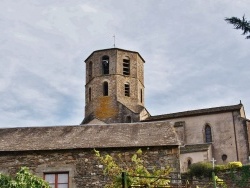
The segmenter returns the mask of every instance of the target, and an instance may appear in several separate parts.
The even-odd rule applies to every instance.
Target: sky
[[[85,96],[84,92],[85,80],[85,65],[84,61],[93,51],[113,47],[115,34],[115,47],[139,52],[145,60],[145,106],[151,115],[157,115],[206,108],[239,104],[241,100],[244,105],[247,117],[250,118],[250,40],[245,39],[240,30],[233,29],[233,25],[228,24],[224,21],[225,17],[241,17],[245,14],[246,19],[250,20],[250,0],[209,0],[203,1],[197,0],[66,0],[0,0],[0,127],[17,127],[71,125],[79,125],[84,117]]]

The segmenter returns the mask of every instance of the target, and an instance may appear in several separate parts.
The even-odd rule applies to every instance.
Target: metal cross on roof
[[[115,47],[115,35],[113,35],[114,41],[114,49]]]

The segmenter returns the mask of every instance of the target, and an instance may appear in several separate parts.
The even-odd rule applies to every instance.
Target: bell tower
[[[95,123],[97,122],[102,123],[111,123],[138,122],[148,117],[150,115],[144,106],[144,60],[138,52],[115,48],[109,48],[111,49],[106,49],[94,51],[85,61],[86,65],[86,74],[85,97],[85,117],[82,124]]]

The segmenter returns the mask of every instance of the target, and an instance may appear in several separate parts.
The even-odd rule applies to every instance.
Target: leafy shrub
[[[41,178],[34,175],[29,172],[28,168],[24,167],[22,167],[19,172],[18,171],[16,175],[14,178],[0,173],[0,187],[3,188],[50,188],[49,184],[46,182]]]
[[[229,169],[229,166],[227,165],[215,165],[215,170],[214,168],[215,172],[223,171]]]
[[[190,166],[189,174],[192,178],[193,176],[198,178],[207,177],[211,177],[211,174],[213,170],[212,164],[209,162],[197,162],[199,163],[195,163]],[[242,163],[240,162],[230,162],[226,165],[215,165],[214,171],[217,173],[217,172],[227,170],[236,168],[240,168],[242,167]]]
[[[158,168],[156,167],[149,171],[146,167],[146,163],[144,161],[143,151],[140,148],[136,153],[135,152],[129,160],[125,159],[123,154],[121,153],[112,156],[108,154],[102,156],[98,150],[94,150],[96,156],[98,160],[104,167],[103,173],[107,176],[110,181],[105,186],[105,188],[117,188],[122,186],[122,180],[121,176],[122,172],[126,172],[127,178],[126,178],[128,186],[135,185],[144,185],[147,187],[165,187],[171,182],[168,178],[171,171],[171,169],[168,165],[164,168]]]
[[[211,176],[213,169],[212,164],[208,162],[197,162],[199,163],[195,163],[190,166],[190,172],[189,170],[190,175],[198,178],[207,177],[211,177]]]
[[[238,161],[236,162],[229,162],[228,164],[229,168],[238,168],[242,167],[242,163]]]
[[[9,185],[11,181],[11,178],[8,176],[4,175],[0,173],[0,187],[3,188],[9,188],[10,186]]]

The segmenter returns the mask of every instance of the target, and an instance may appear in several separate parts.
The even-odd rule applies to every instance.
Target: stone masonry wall
[[[86,61],[86,74],[85,97],[85,119],[91,120],[96,118],[106,123],[115,123],[124,122],[123,118],[119,118],[121,113],[118,106],[118,102],[122,104],[130,110],[134,115],[130,116],[133,118],[133,122],[140,120],[140,114],[144,106],[144,78],[143,72],[144,60],[140,57],[138,53],[130,51],[122,50],[114,48],[105,50],[97,51],[91,54]],[[103,56],[109,56],[109,74],[103,75],[102,70],[102,63],[101,61]],[[123,75],[123,59],[129,59],[130,63],[130,75]],[[108,83],[108,96],[103,96],[103,85],[104,81]],[[129,96],[125,96],[125,84],[129,84]],[[92,74],[90,72],[90,63],[92,66]],[[93,75],[91,77],[88,75]],[[91,93],[91,97],[89,96]]]
[[[3,173],[13,175],[23,166],[29,167],[32,172],[38,176],[43,177],[43,174],[47,172],[69,172],[69,188],[80,188],[84,187],[89,188],[103,188],[107,179],[102,172],[104,167],[97,160],[94,154],[93,149],[78,149],[76,150],[45,151],[35,151],[13,152],[0,152],[0,173]],[[177,146],[170,147],[154,147],[142,148],[144,154],[145,163],[150,170],[155,166],[162,168],[168,165],[173,169],[173,172],[179,172],[179,150]],[[140,148],[121,148],[117,149],[113,148],[114,149],[97,149],[103,154],[108,153],[115,156],[115,153],[122,153],[126,160]]]
[[[208,124],[212,129],[212,157],[216,160],[216,164],[226,164],[232,161],[240,161],[244,164],[249,163],[249,150],[250,140],[249,142],[250,134],[250,123],[245,120],[241,115],[240,111],[235,111],[231,112],[226,112],[214,114],[201,115],[199,116],[184,117],[169,119],[167,120],[174,123],[176,132],[180,140],[183,145],[187,144],[201,144],[206,143],[205,138],[205,131],[204,127]],[[223,161],[222,156],[224,155],[228,156]],[[181,166],[185,166],[184,162],[182,162]],[[189,158],[194,159],[190,154]],[[187,162],[187,159],[184,161]],[[211,158],[208,159],[211,160]]]

